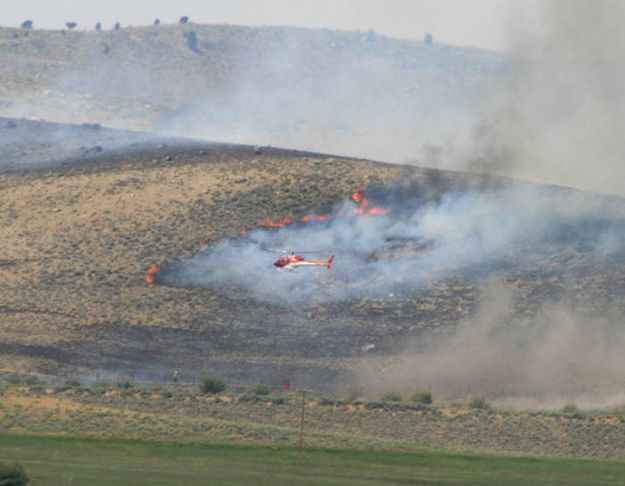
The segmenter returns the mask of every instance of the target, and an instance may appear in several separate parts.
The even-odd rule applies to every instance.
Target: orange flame
[[[373,207],[365,214],[372,215],[380,215],[387,214],[390,210],[389,208],[379,207]]]
[[[338,213],[333,215],[329,214],[311,214],[305,215],[298,220],[291,217],[285,217],[277,221],[275,221],[269,218],[262,221],[251,227],[246,227],[241,230],[242,235],[248,234],[249,230],[256,228],[275,229],[282,229],[291,224],[298,222],[304,223],[328,221],[337,216],[372,215],[382,215],[389,212],[389,208],[377,207],[373,207],[369,208],[369,201],[365,196],[364,191],[358,190],[351,195],[352,200],[360,205],[350,213]]]
[[[148,270],[146,278],[146,282],[149,284],[154,284],[155,280],[155,276],[160,270],[160,265],[156,264],[153,264]]]
[[[159,272],[160,270],[160,265],[156,264],[153,264],[148,270],[148,274],[151,275]]]

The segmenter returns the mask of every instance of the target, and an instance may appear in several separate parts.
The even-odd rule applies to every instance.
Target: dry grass
[[[75,388],[47,388],[5,385],[0,388],[0,414],[5,432],[17,432],[139,438],[172,442],[259,444],[266,445],[293,445],[297,441],[300,409],[299,394],[288,392],[252,397],[235,393],[206,396],[192,389],[179,387],[120,390],[102,386]],[[379,402],[328,400],[313,395],[307,400],[306,443],[311,446],[399,450],[411,450],[427,447],[549,455],[619,459],[625,458],[625,417],[617,411],[587,412],[573,415],[556,412],[519,412],[509,409],[474,410],[464,405],[432,406]]]
[[[4,345],[0,367],[6,370],[58,369],[65,366],[107,367],[107,360],[120,356],[135,361],[162,359],[161,350],[180,337],[172,334],[166,343],[146,343],[152,329],[162,334],[174,329],[203,333],[207,352],[229,354],[214,336],[228,326],[227,313],[233,309],[227,299],[206,289],[177,289],[146,286],[145,271],[152,263],[188,257],[195,252],[201,239],[214,240],[239,233],[241,229],[262,219],[304,212],[339,201],[356,188],[365,186],[374,180],[388,180],[397,176],[399,170],[393,166],[276,151],[271,154],[254,154],[250,147],[222,147],[210,146],[137,153],[50,170],[0,174],[3,208],[0,217],[0,321]],[[168,349],[169,360],[184,366],[190,349],[181,343],[180,349]],[[310,186],[322,187],[324,191],[309,191]]]

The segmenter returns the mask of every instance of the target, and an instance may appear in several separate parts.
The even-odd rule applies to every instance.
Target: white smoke
[[[410,293],[425,283],[446,278],[459,271],[477,275],[490,272],[509,264],[539,272],[544,261],[549,259],[550,245],[564,244],[585,245],[580,252],[580,264],[599,265],[620,249],[614,242],[623,235],[625,208],[620,201],[605,200],[558,189],[539,189],[525,184],[512,184],[496,189],[449,193],[433,201],[423,201],[416,195],[400,204],[391,201],[389,214],[379,216],[338,217],[327,223],[297,224],[278,230],[256,229],[240,239],[221,242],[198,254],[175,271],[171,283],[178,285],[204,285],[240,291],[257,299],[272,301],[328,301],[386,295],[390,293]],[[334,254],[336,258],[331,270],[320,267],[304,268],[291,272],[275,269],[271,264],[281,255],[292,251],[311,259],[325,259]],[[348,206],[339,212],[349,213],[354,206]]]

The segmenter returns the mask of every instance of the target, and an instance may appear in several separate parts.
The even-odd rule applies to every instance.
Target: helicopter
[[[334,259],[334,255],[331,255],[328,260],[307,260],[303,257],[292,252],[291,254],[282,256],[272,264],[278,269],[294,270],[299,267],[312,266],[324,266],[329,270]]]

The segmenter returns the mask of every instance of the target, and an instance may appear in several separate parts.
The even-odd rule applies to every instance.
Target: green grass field
[[[509,485],[548,484],[589,484],[604,485],[625,483],[625,463],[619,462],[466,454],[436,451],[405,453],[311,449],[305,449],[300,459],[296,449],[226,445],[178,445],[135,441],[22,436],[2,434],[0,438],[0,458],[4,461],[18,461],[25,467],[34,484],[67,484],[84,485],[107,484],[213,484],[322,485],[428,484],[505,484]]]

